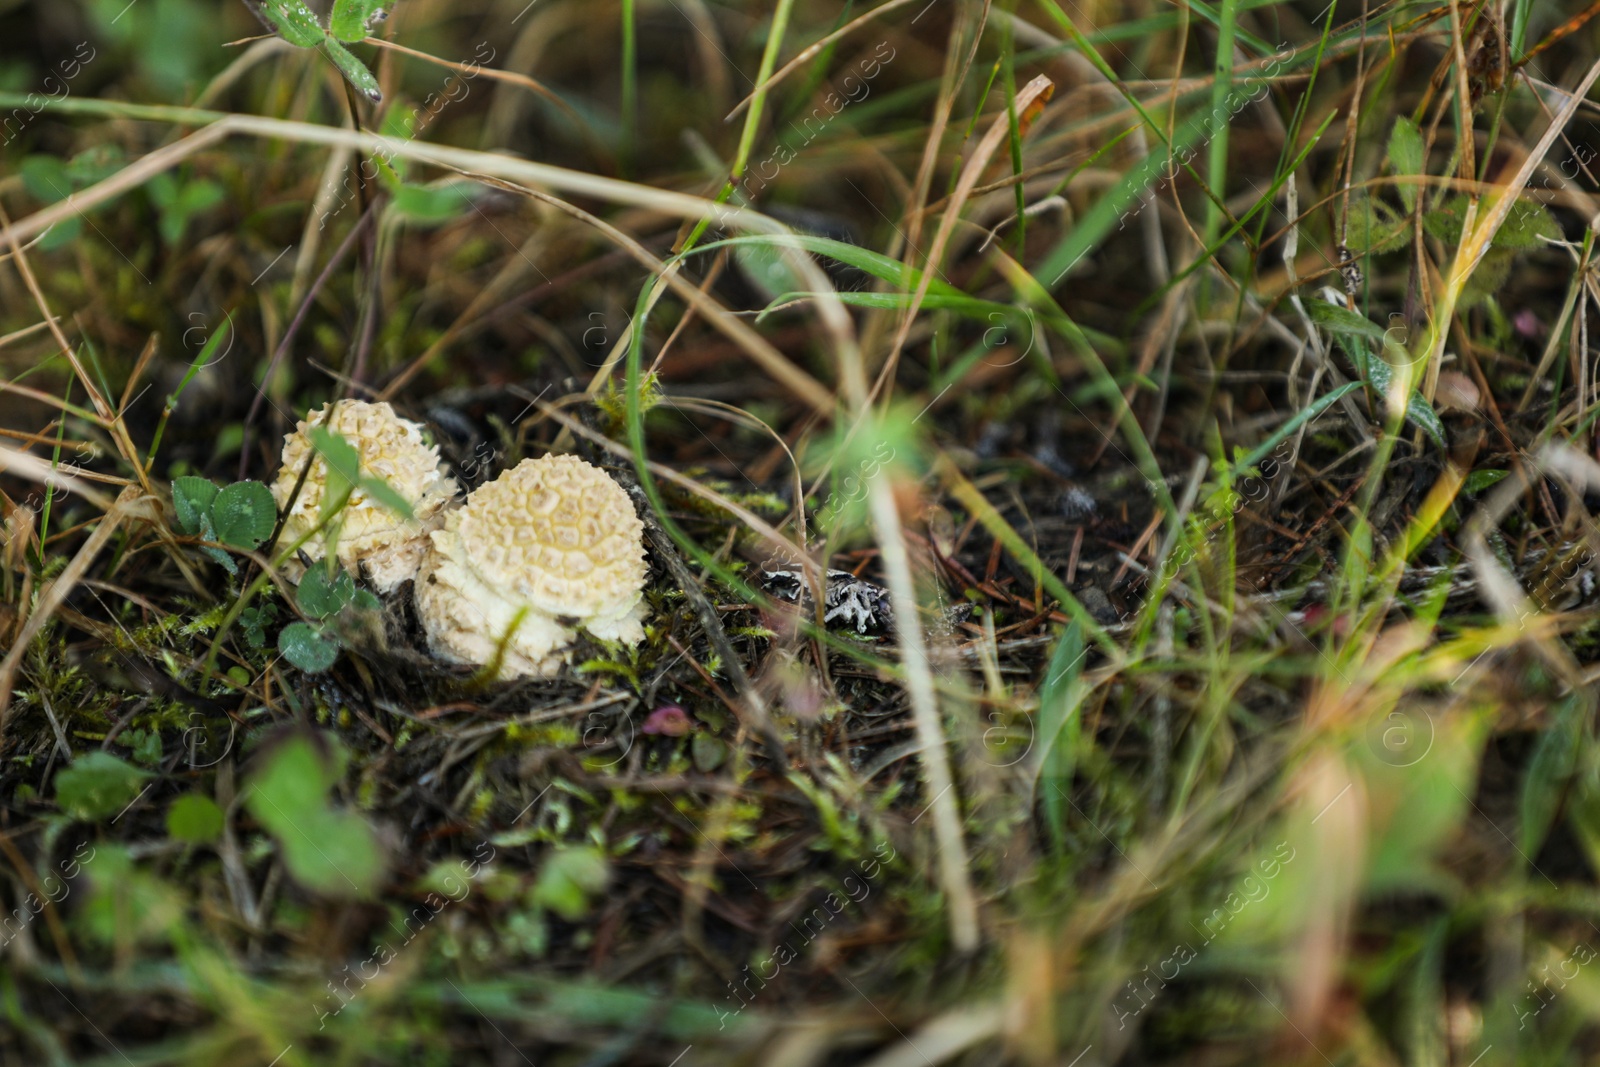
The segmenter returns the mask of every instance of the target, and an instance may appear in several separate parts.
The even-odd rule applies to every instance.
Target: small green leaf
[[[385,863],[377,840],[366,820],[356,812],[324,808],[312,819],[295,828],[293,845],[287,836],[281,839],[290,871],[302,884],[331,896],[370,895],[382,878]]]
[[[1307,301],[1307,309],[1313,322],[1335,334],[1345,334],[1369,338],[1381,343],[1384,338],[1384,329],[1359,314],[1321,299]]]
[[[263,22],[292,44],[305,48],[320,47],[353,86],[374,103],[381,102],[382,95],[376,80],[371,73],[336,37],[328,32],[302,0],[245,0]],[[341,0],[334,13],[342,36],[349,41],[358,41],[366,36],[366,25],[377,13],[381,0]]]
[[[184,184],[176,205],[186,214],[191,215],[204,211],[221,202],[225,195],[223,188],[216,182],[207,178],[197,178]]]
[[[213,545],[202,546],[202,551],[225,568],[232,575],[238,576],[239,571],[238,565],[226,551]],[[200,537],[207,541],[216,542],[219,538],[214,528],[212,514],[209,510],[200,515]]]
[[[289,873],[304,886],[325,895],[343,897],[370,896],[382,879],[385,862],[374,833],[358,813],[330,808],[327,795],[343,773],[345,753],[335,742],[319,746],[310,736],[298,735],[277,746],[249,781],[246,808],[276,840]]]
[[[1079,707],[1089,689],[1080,680],[1086,654],[1081,625],[1076,620],[1061,631],[1039,690],[1039,736],[1037,740],[1035,789],[1054,843],[1058,850],[1064,847],[1066,818],[1063,802],[1081,753]]]
[[[276,521],[276,503],[270,491],[264,484],[254,481],[244,481],[230,484],[219,491],[210,509],[212,521],[219,541],[239,548],[254,549],[270,537]]]
[[[80,237],[82,229],[82,216],[73,216],[49,227],[38,241],[41,250],[50,251],[69,246]]]
[[[1307,301],[1308,311],[1313,321],[1330,331],[1343,349],[1349,354],[1358,371],[1379,396],[1387,398],[1394,379],[1394,367],[1380,355],[1374,354],[1367,342],[1372,341],[1406,359],[1406,353],[1391,342],[1386,342],[1384,329],[1364,317],[1322,300]],[[1445,447],[1444,426],[1432,406],[1418,393],[1413,392],[1407,402],[1406,420],[1421,429],[1437,445]]]
[[[135,862],[125,847],[102,841],[97,843],[81,867],[87,874],[89,894],[76,921],[91,940],[107,947],[118,946],[124,949],[139,945],[163,945],[169,950],[174,932],[188,927],[191,903],[146,861]]]
[[[99,143],[74,156],[67,165],[67,172],[74,184],[81,187],[96,183],[124,169],[127,157],[119,145],[108,143]]]
[[[1510,472],[1505,470],[1474,470],[1463,480],[1462,493],[1473,495],[1480,493],[1496,484],[1508,476]]]
[[[770,300],[792,291],[807,289],[806,280],[795,260],[803,260],[810,257],[798,256],[778,243],[743,244],[734,248],[734,258],[746,280],[758,289]]]
[[[212,546],[204,546],[201,551],[225,569],[231,575],[236,577],[240,574],[240,569],[237,563],[225,550]]]
[[[313,447],[326,463],[329,475],[337,476],[353,487],[358,485],[361,479],[359,450],[345,438],[318,424],[310,429],[309,438]]]
[[[725,762],[728,752],[728,746],[721,740],[706,733],[696,733],[691,740],[691,755],[696,768],[702,772],[707,773],[714,771]]]
[[[170,190],[160,208],[159,229],[164,241],[171,246],[180,242],[192,217],[221,202],[224,197],[223,189],[215,182],[208,179],[198,179],[178,187],[173,180],[166,187]],[[157,187],[153,184],[151,188],[153,195]],[[171,175],[157,175],[169,179]]]
[[[315,628],[305,622],[296,622],[288,625],[280,632],[278,644],[280,650],[291,663],[306,673],[320,673],[329,669],[337,659],[340,649],[339,645],[322,636]]]
[[[350,602],[355,595],[354,583],[350,575],[340,568],[331,574],[325,566],[317,566],[309,569],[303,577],[296,593],[296,601],[302,612],[318,620],[334,615]]]
[[[1509,211],[1504,222],[1494,236],[1492,243],[1495,247],[1520,250],[1542,247],[1547,240],[1554,240],[1561,237],[1561,228],[1544,205],[1520,199]]]
[[[343,495],[335,487],[337,482],[341,481],[360,490],[383,506],[408,519],[413,517],[412,508],[405,498],[379,477],[361,474],[360,451],[344,437],[321,426],[311,427],[309,435],[313,448],[323,457],[328,469],[329,488],[328,500],[333,501]]]
[[[432,186],[404,183],[395,192],[391,208],[400,216],[411,223],[425,225],[442,223],[458,217],[471,207],[473,188],[460,183]]]
[[[324,807],[329,793],[341,778],[348,763],[348,756],[335,737],[319,732],[315,736],[299,734],[294,735],[272,749],[265,762],[252,778],[247,806],[254,816],[270,829],[287,820],[312,817],[316,809]]]
[[[1442,880],[1436,858],[1467,822],[1472,803],[1470,799],[1487,720],[1480,716],[1442,717],[1436,722],[1423,712],[1403,708],[1375,721],[1378,731],[1397,730],[1406,740],[1405,756],[1393,764],[1378,753],[1398,751],[1385,745],[1365,749],[1367,762],[1362,775],[1373,811],[1365,874],[1366,887],[1377,894],[1422,886],[1451,886],[1448,876]],[[1295,886],[1282,885],[1285,895],[1296,893]],[[1302,876],[1314,868],[1307,867],[1300,870]],[[1308,885],[1301,892],[1315,892]]]
[[[1464,217],[1469,204],[1469,198],[1464,194],[1457,194],[1442,201],[1432,210],[1425,212],[1423,216],[1423,225],[1427,234],[1447,244],[1453,245],[1459,242],[1463,231]]]
[[[250,4],[258,16],[290,43],[299,47],[314,47],[327,40],[327,34],[311,10],[300,0],[256,0]]]
[[[368,34],[373,24],[382,19],[385,0],[335,0],[330,18],[329,29],[332,35],[342,41],[354,43],[363,40]]]
[[[98,181],[119,169],[121,153],[111,146],[101,145],[77,155],[69,162],[50,156],[30,156],[18,167],[25,188],[31,196],[47,204],[65,199],[78,189]],[[81,235],[83,215],[77,214],[50,227],[40,238],[40,247],[46,251],[68,246]]]
[[[1407,406],[1407,421],[1421,429],[1435,445],[1441,448],[1447,447],[1443,423],[1431,405],[1419,392],[1411,396]]]
[[[411,138],[415,132],[416,120],[421,110],[408,110],[402,107],[395,107],[385,111],[379,132],[383,137],[404,140]]]
[[[223,812],[212,799],[202,794],[190,793],[178,798],[169,809],[166,822],[168,835],[172,838],[194,844],[206,844],[221,838],[224,822]]]
[[[360,479],[359,486],[364,493],[381,505],[405,519],[410,519],[414,517],[413,509],[402,495],[381,478],[373,476],[365,476]]]
[[[1551,726],[1541,733],[1528,766],[1521,793],[1520,812],[1520,851],[1531,863],[1543,845],[1555,819],[1582,747],[1585,722],[1583,702],[1575,695],[1567,698],[1551,710]]]
[[[63,812],[74,818],[94,821],[117,815],[136,797],[151,773],[133,766],[101,750],[94,750],[76,759],[55,777],[56,801]]]
[[[242,610],[240,616],[240,622],[248,643],[253,648],[258,649],[265,648],[267,641],[266,630],[274,622],[277,612],[276,604],[268,602]]]
[[[1421,429],[1437,445],[1442,448],[1446,447],[1443,423],[1429,402],[1418,392],[1413,392],[1407,399],[1406,420]],[[1380,355],[1373,355],[1368,360],[1368,380],[1376,393],[1385,398],[1389,395],[1394,379],[1394,367]]]
[[[125,732],[119,739],[127,744],[135,761],[146,766],[154,766],[160,763],[163,755],[163,747],[158,729],[147,730],[135,728]]]
[[[1503,289],[1510,277],[1515,260],[1520,253],[1513,248],[1500,247],[1497,241],[1482,257],[1464,285],[1457,306],[1462,311],[1483,305]]]
[[[588,909],[588,897],[604,888],[609,878],[609,869],[605,858],[597,849],[586,847],[558,849],[546,862],[531,893],[534,902],[550,909],[569,921],[581,918]]]
[[[329,38],[323,44],[323,51],[334,63],[349,82],[373,103],[379,103],[382,99],[382,93],[377,81],[365,65],[340,42]]]
[[[46,155],[34,155],[22,160],[19,167],[24,189],[35,199],[45,204],[51,204],[66,198],[74,190],[74,184],[69,174],[67,163],[59,158]]]
[[[889,283],[900,291],[910,293],[920,284],[923,273],[892,258],[847,242],[805,234],[753,235],[726,239],[699,246],[695,252],[705,253],[721,247],[790,247],[830,257]],[[929,296],[964,296],[964,292],[947,282],[936,278],[930,282]]]
[[[179,527],[183,533],[193,536],[201,533],[204,517],[209,511],[219,491],[214,483],[202,477],[184,476],[173,480],[172,487],[174,504]]]
[[[1346,245],[1356,257],[1394,250],[1403,244],[1408,234],[1405,222],[1389,204],[1364,192],[1351,195],[1345,238]]]
[[[152,203],[161,211],[166,211],[176,203],[178,196],[178,187],[177,180],[171,173],[159,173],[151,178],[146,185],[146,191]]]
[[[1388,146],[1389,160],[1396,176],[1421,176],[1424,172],[1424,143],[1420,129],[1408,118],[1402,116],[1396,120]],[[1408,212],[1415,206],[1418,190],[1416,185],[1403,182],[1397,187]]]

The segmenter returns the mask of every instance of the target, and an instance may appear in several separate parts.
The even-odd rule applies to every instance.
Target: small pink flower
[[[692,728],[692,724],[684,709],[677,705],[666,705],[652,711],[640,728],[642,733],[678,737],[688,734]]]
[[[1523,309],[1516,314],[1513,319],[1513,327],[1515,332],[1524,338],[1533,339],[1543,336],[1547,332],[1547,328],[1536,313],[1530,309]]]

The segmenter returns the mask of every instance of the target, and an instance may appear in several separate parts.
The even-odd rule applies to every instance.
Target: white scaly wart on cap
[[[426,445],[420,425],[397,416],[389,404],[342,400],[314,411],[285,438],[281,467],[271,489],[280,510],[286,506],[308,461],[312,465],[285,521],[279,544],[291,545],[316,527],[327,491],[327,462],[312,448],[310,427],[320,426],[347,439],[359,452],[361,474],[381,478],[409,504],[414,514],[409,520],[355,488],[338,516],[337,559],[353,575],[364,571],[375,588],[387,594],[415,575],[427,548],[429,533],[442,525],[446,509],[461,489],[440,460],[437,446]],[[313,561],[325,556],[324,538],[314,535],[301,548]],[[304,568],[293,560],[284,567],[290,579],[298,580]]]
[[[418,613],[433,654],[446,661],[476,665],[491,663],[502,640],[506,640],[498,678],[551,677],[568,658],[579,627],[600,639],[635,644],[644,639],[643,621],[648,611],[642,593],[648,571],[643,548],[643,526],[625,490],[604,471],[572,455],[548,455],[525,461],[471,493],[463,507],[448,514],[443,528],[431,534],[431,546],[414,585]]]

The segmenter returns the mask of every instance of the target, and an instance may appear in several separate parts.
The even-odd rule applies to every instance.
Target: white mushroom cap
[[[603,471],[573,456],[547,456],[526,461],[470,494],[463,508],[449,513],[442,528],[434,532],[415,587],[418,613],[433,652],[445,661],[475,664],[491,662],[499,643],[522,615],[506,646],[499,677],[550,676],[567,660],[578,627],[599,638],[633,644],[642,640],[646,607],[641,596],[647,572],[643,546],[643,525],[624,489]]]
[[[317,525],[327,489],[327,463],[313,448],[308,431],[317,424],[349,441],[359,452],[361,474],[381,478],[411,505],[414,517],[408,520],[356,488],[340,513],[336,554],[341,564],[352,573],[363,567],[376,588],[388,593],[415,575],[427,547],[427,535],[442,524],[444,513],[460,488],[438,456],[438,447],[425,444],[419,424],[398,417],[389,404],[343,400],[314,411],[285,439],[280,470],[270,489],[280,509],[286,505],[308,460],[312,465],[285,521],[279,543],[287,545],[297,541]],[[324,557],[324,539],[315,536],[301,547],[312,560]],[[291,578],[298,578],[299,564],[292,562],[285,567]]]

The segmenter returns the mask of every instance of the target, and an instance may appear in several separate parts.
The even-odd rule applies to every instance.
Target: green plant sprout
[[[373,103],[381,102],[382,94],[375,77],[345,46],[364,40],[373,25],[386,15],[378,0],[336,0],[325,28],[302,0],[245,0],[246,4],[261,21],[289,43],[301,48],[318,48],[331,60],[350,84]]]
[[[350,575],[341,568],[330,573],[326,567],[316,566],[307,571],[296,591],[296,602],[302,614],[310,620],[290,623],[279,633],[278,648],[291,663],[308,673],[322,673],[332,666],[345,643],[334,623],[348,607],[359,613],[381,611],[381,603],[371,591],[356,588]]]

